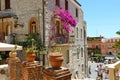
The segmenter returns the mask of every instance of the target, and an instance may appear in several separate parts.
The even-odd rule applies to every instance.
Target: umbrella
[[[0,51],[10,51],[14,49],[15,45],[11,44],[3,43],[0,42]],[[23,49],[22,46],[17,46],[16,50],[22,50]]]
[[[113,56],[106,56],[105,59],[111,59],[112,60],[116,58]]]

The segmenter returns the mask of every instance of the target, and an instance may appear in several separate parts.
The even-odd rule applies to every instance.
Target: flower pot
[[[18,52],[10,52],[9,55],[9,57],[14,58],[16,57],[17,53]]]
[[[54,68],[60,68],[64,59],[62,54],[50,54],[49,57],[49,61],[53,69]]]
[[[27,54],[26,52],[26,60],[29,62],[34,62],[36,57],[36,53],[32,52],[28,52]]]

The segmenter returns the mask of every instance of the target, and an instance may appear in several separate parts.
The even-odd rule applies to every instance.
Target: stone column
[[[61,68],[57,69],[53,68],[45,68],[43,71],[43,80],[71,80],[71,75],[72,75],[69,70],[70,69],[65,68]]]
[[[9,69],[8,67],[9,73],[9,80],[20,80],[16,77],[18,77],[18,75],[16,75],[21,73],[18,73],[20,69],[17,69],[19,68],[17,67],[21,65],[17,64],[21,62],[19,58],[17,57],[13,58],[7,58],[8,65]]]
[[[109,79],[111,80],[115,80],[115,75],[114,68],[109,68]]]
[[[38,61],[30,62],[25,61],[23,62],[22,63],[22,79],[20,80],[40,80],[41,78],[41,68],[42,68],[39,62]]]

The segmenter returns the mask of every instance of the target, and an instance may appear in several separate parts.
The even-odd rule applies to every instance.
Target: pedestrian
[[[91,74],[91,64],[89,67],[89,74]]]
[[[100,79],[103,80],[103,74],[101,72],[100,77]]]

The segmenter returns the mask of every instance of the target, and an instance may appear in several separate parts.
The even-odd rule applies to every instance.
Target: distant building
[[[114,49],[113,46],[115,43],[116,42],[120,41],[120,38],[115,38],[107,39],[101,36],[99,37],[89,37],[87,38],[88,46],[88,55],[91,56],[96,53],[99,54],[97,53],[104,55],[112,54],[113,55],[117,55],[115,54],[120,53],[120,49]]]
[[[93,56],[95,53],[100,54],[101,54],[101,43],[102,45],[101,39],[104,37],[99,36],[101,37],[87,37],[88,49],[88,54],[89,56]]]

